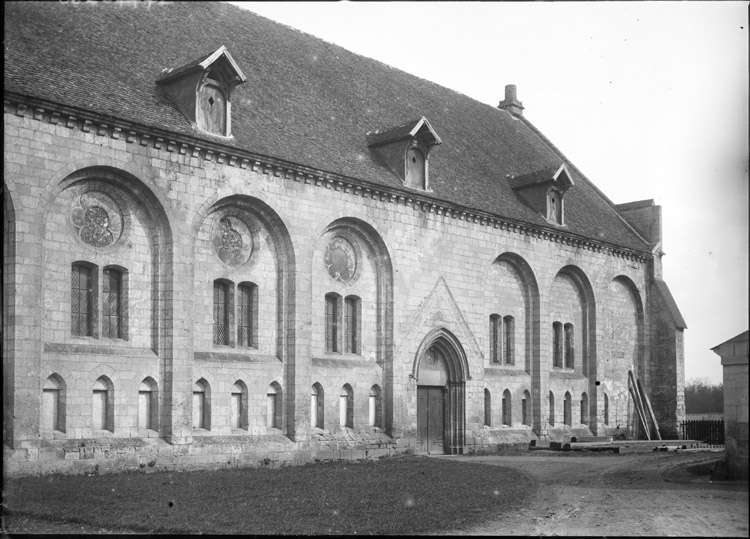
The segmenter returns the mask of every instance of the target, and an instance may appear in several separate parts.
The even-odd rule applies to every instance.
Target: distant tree
[[[696,379],[690,381],[685,388],[685,399],[686,413],[723,413],[723,384],[713,385],[706,379]]]

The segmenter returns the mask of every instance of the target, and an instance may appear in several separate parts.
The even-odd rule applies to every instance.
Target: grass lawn
[[[89,531],[100,529],[141,533],[286,534],[408,534],[457,529],[516,510],[522,505],[535,487],[533,480],[508,468],[424,457],[408,456],[374,461],[331,462],[273,469],[240,468],[213,471],[133,473],[96,476],[66,476],[60,475],[4,480],[3,497],[6,532],[14,534],[13,522],[44,521],[66,528],[76,524]]]

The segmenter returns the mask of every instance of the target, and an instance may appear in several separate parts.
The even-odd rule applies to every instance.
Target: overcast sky
[[[652,198],[663,210],[664,276],[688,325],[685,335],[686,381],[703,377],[716,384],[723,380],[719,357],[709,349],[748,329],[748,2],[721,2],[310,2],[231,2],[259,14],[494,106],[504,98],[505,84],[515,84],[526,116],[616,204]]]

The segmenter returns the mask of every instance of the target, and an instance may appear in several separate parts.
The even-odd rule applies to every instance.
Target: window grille
[[[325,296],[326,302],[326,352],[339,352],[339,298],[341,297],[336,294],[328,294]]]
[[[93,281],[92,270],[90,267],[75,263],[72,267],[71,300],[71,329],[73,335],[82,336],[93,336]]]
[[[104,337],[113,338],[122,338],[122,311],[121,307],[122,289],[122,276],[119,271],[112,269],[105,269],[103,273],[102,300],[102,332]]]
[[[228,284],[218,281],[214,281],[214,344],[219,345],[229,345],[229,301]]]
[[[257,286],[251,283],[239,285],[239,309],[238,332],[238,340],[239,346],[257,348],[257,315],[258,311]]]

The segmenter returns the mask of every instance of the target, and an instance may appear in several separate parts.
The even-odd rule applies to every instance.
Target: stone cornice
[[[129,143],[182,154],[223,165],[236,167],[367,198],[411,207],[415,210],[513,232],[522,235],[583,249],[640,263],[644,263],[653,258],[652,254],[629,249],[555,229],[513,220],[433,198],[421,193],[371,183],[258,154],[209,140],[200,139],[91,112],[7,91],[4,96],[4,112],[48,123],[125,141]]]

